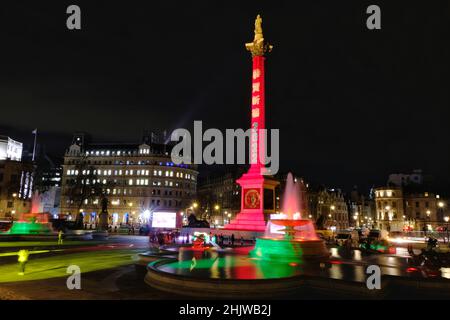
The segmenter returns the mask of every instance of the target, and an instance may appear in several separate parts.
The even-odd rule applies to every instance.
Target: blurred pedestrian
[[[29,255],[29,251],[23,249],[18,252],[18,261],[20,265],[20,270],[19,275],[24,275],[25,273],[25,267],[28,260]]]
[[[58,235],[58,245],[62,245],[63,243],[63,234],[62,230],[59,230]]]

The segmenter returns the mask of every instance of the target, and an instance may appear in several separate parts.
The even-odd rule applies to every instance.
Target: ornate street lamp
[[[388,229],[389,233],[391,228],[391,224],[392,216],[390,214],[389,209],[390,211],[390,206],[385,206],[385,215],[386,213],[388,220],[387,218],[388,222],[388,228],[389,230]]]
[[[432,211],[428,210],[426,211],[427,221],[427,227],[426,229],[428,232],[429,228],[429,227],[431,224],[430,218],[431,212]]]
[[[214,210],[216,211],[216,216],[219,212],[220,206],[217,204],[214,206]],[[217,219],[215,220],[216,224],[215,222],[216,226],[218,224],[217,222],[218,220]],[[222,216],[222,224],[223,222],[223,214]]]
[[[449,216],[445,216],[444,219],[446,223],[446,229],[447,237],[447,241],[450,241],[449,234],[449,220],[450,220]]]

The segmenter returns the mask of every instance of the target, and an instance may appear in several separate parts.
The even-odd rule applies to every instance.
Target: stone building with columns
[[[382,229],[392,231],[417,230],[415,231],[433,230],[440,226],[444,225],[446,213],[446,202],[437,195],[431,192],[417,190],[413,191],[399,187],[380,187],[375,190],[375,197],[377,220],[377,226]]]
[[[195,165],[181,164],[177,165],[172,162],[170,154],[171,146],[151,138],[154,136],[144,136],[141,142],[128,144],[118,143],[91,143],[85,134],[75,134],[72,142],[65,154],[63,168],[61,199],[61,214],[69,220],[74,220],[81,211],[84,217],[84,223],[97,224],[101,206],[101,199],[105,196],[108,200],[108,211],[111,225],[137,223],[155,224],[156,216],[161,225],[173,225],[174,218],[176,227],[182,226],[182,212],[191,205],[196,196],[198,171]],[[85,192],[87,196],[77,196],[79,192]]]

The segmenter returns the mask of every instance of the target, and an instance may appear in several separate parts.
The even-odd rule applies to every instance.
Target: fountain
[[[299,184],[295,182],[291,173],[288,173],[282,206],[282,213],[271,216],[266,228],[265,236],[256,239],[256,244],[254,250],[250,251],[250,256],[256,258],[267,260],[301,261],[306,258],[321,258],[328,257],[329,253],[323,241],[317,237],[313,224],[311,220],[302,218],[301,205],[301,201]]]
[[[18,220],[14,221],[10,229],[4,234],[11,235],[53,235],[54,233],[51,225],[48,219],[48,214],[42,212],[42,208],[41,201],[40,197],[37,191],[33,194],[32,199],[31,212],[22,214]]]

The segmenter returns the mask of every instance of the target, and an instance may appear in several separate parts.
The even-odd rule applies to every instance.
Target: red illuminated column
[[[265,99],[264,90],[265,86],[264,81],[264,56],[253,56],[252,88],[251,111],[251,121],[250,152],[250,159],[251,165],[249,173],[257,174],[261,174],[261,169],[264,165],[261,156],[264,150],[260,150],[261,146],[260,141],[260,134],[262,129],[265,129]]]

